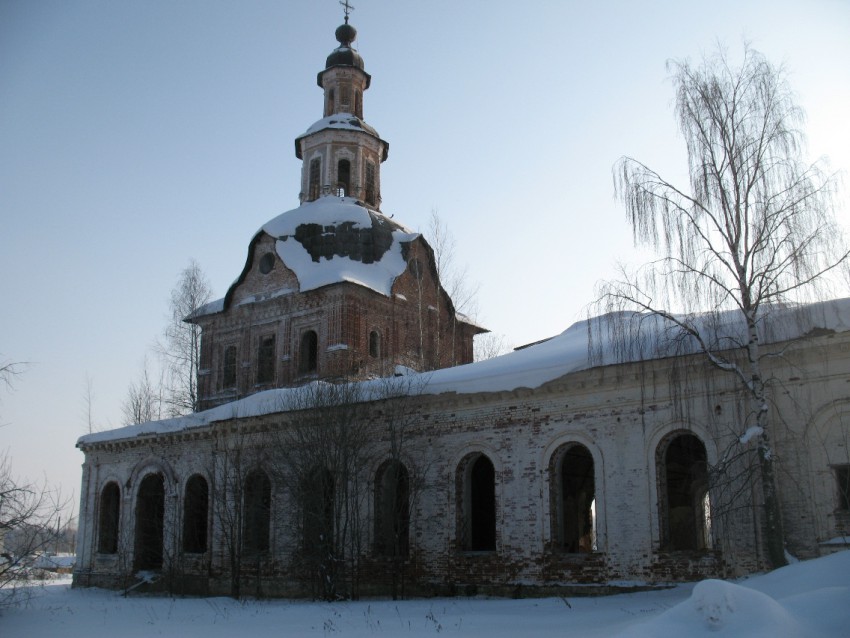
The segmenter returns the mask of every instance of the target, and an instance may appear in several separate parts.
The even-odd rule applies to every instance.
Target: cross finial
[[[356,8],[350,4],[348,0],[339,0],[339,4],[344,7],[345,18],[345,23],[348,24],[350,12]]]

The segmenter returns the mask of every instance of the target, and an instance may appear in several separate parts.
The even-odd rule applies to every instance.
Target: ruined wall
[[[725,465],[727,472],[740,478],[708,488],[712,508],[710,545],[684,550],[664,546],[664,527],[675,513],[665,510],[669,478],[661,461],[666,444],[677,437],[697,437],[711,471],[731,456],[745,458],[753,443],[737,444],[745,411],[734,382],[694,358],[676,363],[691,381],[670,391],[671,360],[602,367],[568,375],[538,389],[468,395],[416,396],[403,400],[405,441],[395,455],[420,482],[410,506],[410,555],[402,561],[407,593],[472,593],[529,594],[654,584],[751,572],[762,568],[757,482],[744,482],[743,465]],[[275,466],[277,451],[262,434],[293,426],[303,415],[283,413],[222,422],[169,435],[135,437],[85,445],[76,584],[119,586],[122,570],[133,564],[134,517],[140,481],[151,472],[165,476],[164,554],[179,557],[182,509],[187,478],[198,473],[210,480],[210,501],[217,500],[224,470],[221,442],[251,432],[265,456],[254,457],[254,466]],[[845,545],[837,541],[850,514],[839,507],[834,466],[847,463],[847,442],[850,437],[850,336],[842,334],[794,344],[768,368],[776,417],[774,432],[789,551],[810,557]],[[592,460],[595,503],[595,544],[590,551],[566,551],[558,545],[558,525],[553,508],[559,488],[552,469],[570,445],[581,445]],[[375,475],[391,454],[387,426],[401,400],[391,399],[362,406],[358,418],[367,424],[370,440],[362,485],[369,485],[363,499],[363,552],[358,564],[364,593],[390,590],[388,562],[374,550]],[[270,595],[306,594],[295,575],[299,541],[293,537],[293,506],[279,478],[272,472],[270,548],[254,566],[243,565],[246,591]],[[492,465],[495,527],[493,548],[477,549],[468,543],[469,470],[484,455]],[[202,591],[229,593],[229,568],[223,534],[211,510],[209,551],[182,559],[180,572]],[[109,480],[121,488],[121,552],[109,556],[97,553],[98,497]]]

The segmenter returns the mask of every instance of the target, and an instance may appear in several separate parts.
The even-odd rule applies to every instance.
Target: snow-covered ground
[[[67,580],[38,589],[25,605],[5,611],[0,619],[0,636],[91,638],[95,636],[169,636],[210,638],[232,636],[431,636],[437,634],[494,638],[526,636],[656,638],[669,636],[693,638],[701,637],[842,638],[850,637],[850,550],[827,557],[797,564],[737,583],[712,580],[661,591],[592,598],[555,598],[514,600],[473,598],[425,599],[397,602],[383,600],[333,603],[290,601],[236,601],[226,598],[192,599],[140,597],[125,598],[115,592],[93,589],[71,590]]]

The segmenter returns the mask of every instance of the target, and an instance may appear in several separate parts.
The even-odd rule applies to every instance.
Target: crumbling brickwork
[[[708,544],[682,549],[664,547],[668,489],[663,449],[672,436],[694,437],[705,454],[708,472],[722,466],[721,460],[739,436],[736,385],[694,357],[687,360],[691,382],[686,411],[669,384],[669,360],[607,366],[566,375],[539,388],[474,394],[427,394],[427,386],[405,397],[374,400],[357,406],[356,420],[369,434],[360,477],[363,536],[358,557],[346,556],[346,569],[357,570],[360,593],[386,593],[403,582],[406,594],[497,593],[505,595],[580,591],[600,592],[716,576],[741,575],[764,567],[758,486],[739,477],[727,484],[717,477],[707,487],[710,524],[703,518]],[[153,473],[164,477],[163,565],[186,589],[223,594],[232,592],[226,536],[216,510],[227,462],[224,442],[247,441],[243,456],[271,476],[269,550],[241,567],[242,591],[273,595],[312,595],[297,577],[300,544],[291,524],[298,512],[279,475],[274,433],[297,427],[305,415],[283,411],[152,435],[118,434],[104,441],[80,444],[85,454],[76,585],[122,586],[134,565],[141,481]],[[808,557],[836,549],[843,526],[833,468],[848,463],[847,442],[850,431],[850,335],[842,333],[792,343],[768,371],[775,382],[772,398],[779,418],[775,439],[782,470],[781,487],[789,551]],[[593,466],[593,547],[569,552],[558,546],[553,477],[566,445],[588,450],[582,462]],[[394,561],[375,548],[375,482],[384,463],[394,457],[404,464],[410,476],[409,552]],[[185,553],[180,541],[187,481],[198,474],[210,484],[209,545],[204,553]],[[470,483],[470,459],[488,459],[492,482],[495,522],[493,547],[471,545],[465,535],[469,517],[480,516],[468,502],[482,486]],[[120,487],[120,528],[117,552],[101,552],[98,524],[101,495],[108,484]],[[393,452],[389,433],[401,406],[405,406],[405,444]]]

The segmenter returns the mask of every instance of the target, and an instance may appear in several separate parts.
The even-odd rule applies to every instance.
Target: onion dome
[[[352,46],[357,34],[356,29],[347,22],[337,28],[335,32],[336,39],[341,44],[327,57],[326,64],[326,69],[336,66],[351,66],[364,70],[364,63],[362,58]]]

